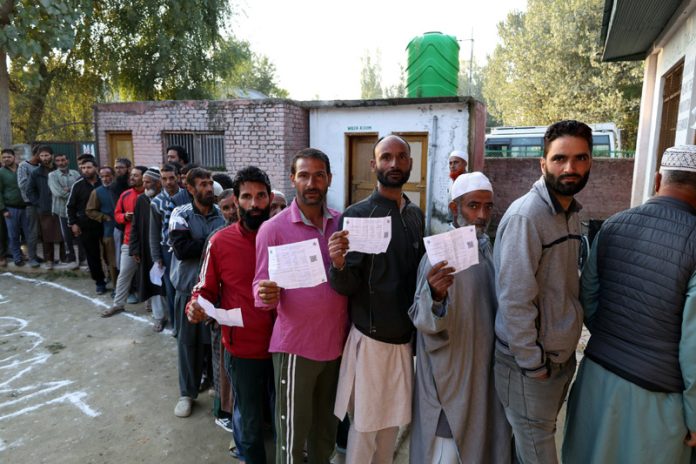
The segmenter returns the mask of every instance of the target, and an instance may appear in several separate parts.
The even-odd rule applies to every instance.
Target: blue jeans
[[[16,262],[22,260],[22,255],[20,247],[21,243],[20,238],[20,231],[26,237],[30,237],[30,224],[26,209],[20,208],[6,207],[9,213],[9,217],[5,217],[5,221],[7,226],[9,239],[9,245],[14,261]]]
[[[518,461],[523,464],[554,464],[558,462],[555,440],[557,417],[567,394],[569,385],[575,372],[576,362],[575,353],[563,364],[549,363],[549,376],[546,380],[528,377],[516,363],[514,357],[506,354],[496,348],[494,370],[496,391],[505,411],[506,416],[513,430]]]

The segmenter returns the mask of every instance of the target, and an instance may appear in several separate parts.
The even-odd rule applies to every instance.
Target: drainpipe
[[[433,116],[432,120],[430,141],[427,158],[426,196],[425,227],[425,234],[429,235],[431,226],[433,202],[432,203],[433,187],[433,168],[436,152],[437,144],[438,116]]]

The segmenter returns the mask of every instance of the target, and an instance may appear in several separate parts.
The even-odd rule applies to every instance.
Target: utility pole
[[[473,86],[473,62],[474,40],[473,29],[472,27],[471,36],[469,39],[462,39],[458,42],[471,42],[470,51],[469,70],[468,74],[467,91],[467,96],[472,96]]]

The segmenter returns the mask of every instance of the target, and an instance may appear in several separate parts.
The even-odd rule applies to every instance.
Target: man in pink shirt
[[[288,207],[261,226],[256,239],[256,274],[254,280],[255,303],[257,307],[277,310],[277,318],[274,326],[269,349],[273,358],[276,398],[275,411],[276,433],[276,463],[303,462],[303,448],[306,441],[310,462],[329,462],[334,449],[338,421],[333,413],[341,356],[348,330],[347,299],[333,290],[327,281],[315,287],[285,290],[268,279],[268,247],[315,239],[319,241],[325,270],[329,268],[328,238],[336,231],[340,214],[326,206],[325,197],[331,182],[330,162],[327,156],[319,150],[309,148],[300,151],[294,157],[291,168],[291,180],[297,192],[295,200]]]

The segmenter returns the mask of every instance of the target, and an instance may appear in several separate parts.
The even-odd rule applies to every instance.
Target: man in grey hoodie
[[[592,129],[585,124],[577,121],[561,121],[549,126],[544,137],[544,153],[541,159],[542,176],[527,194],[513,202],[504,215],[498,228],[494,256],[499,307],[495,324],[496,341],[495,368],[496,389],[514,433],[518,460],[524,464],[535,463],[553,464],[558,462],[554,437],[558,413],[564,400],[576,366],[575,352],[581,331],[583,316],[579,298],[579,279],[578,258],[581,241],[580,223],[578,215],[581,205],[572,197],[582,190],[588,180],[592,161]]]

